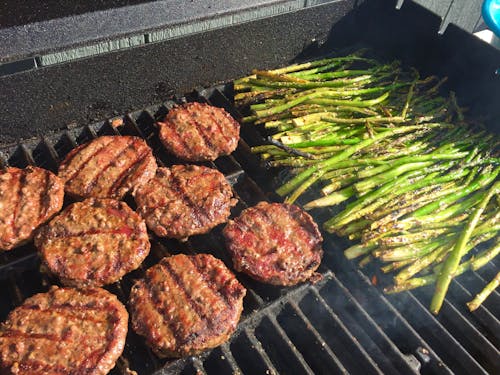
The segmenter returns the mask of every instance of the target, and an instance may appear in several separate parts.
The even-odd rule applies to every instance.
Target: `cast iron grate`
[[[130,330],[124,352],[112,374],[129,374],[128,369],[144,374],[218,374],[229,373],[260,374],[367,373],[371,374],[424,373],[499,373],[500,326],[499,321],[500,295],[496,292],[473,314],[468,312],[464,304],[496,274],[499,266],[493,262],[478,272],[465,274],[452,283],[450,293],[438,318],[431,315],[427,309],[432,290],[426,289],[389,296],[383,295],[378,287],[372,283],[374,269],[361,270],[343,257],[342,252],[348,245],[347,241],[331,236],[325,236],[325,256],[320,269],[324,279],[315,285],[304,284],[296,287],[282,288],[261,284],[241,274],[236,275],[248,290],[241,322],[230,341],[211,351],[198,356],[175,360],[160,360],[144,345],[144,341]],[[154,152],[160,165],[169,165],[181,162],[165,153],[155,133],[154,122],[179,101],[202,101],[225,108],[237,118],[239,114],[233,106],[231,84],[196,91],[191,95],[89,126],[69,128],[59,133],[0,148],[0,164],[22,167],[32,164],[56,171],[59,161],[77,145],[104,134],[138,135],[147,140]],[[260,166],[259,159],[250,153],[250,146],[263,142],[262,136],[252,126],[243,126],[239,147],[233,154],[206,165],[220,170],[230,182],[239,202],[233,211],[233,215],[261,200],[278,200],[272,192],[274,175]],[[34,293],[45,291],[56,281],[38,271],[39,261],[32,244],[0,255],[0,319],[4,319],[10,310]],[[134,279],[139,278],[146,269],[168,254],[208,251],[218,257],[231,267],[230,259],[224,249],[220,226],[208,234],[193,237],[185,243],[151,237],[152,251],[141,267],[108,288],[125,303]]]

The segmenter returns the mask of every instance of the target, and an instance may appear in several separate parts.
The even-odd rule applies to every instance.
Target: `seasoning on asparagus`
[[[299,201],[307,211],[339,206],[323,224],[324,230],[359,241],[344,252],[349,259],[361,257],[360,267],[375,259],[382,262],[382,272],[395,272],[394,285],[385,289],[392,293],[435,283],[439,273],[449,272],[452,277],[471,269],[478,269],[498,254],[499,215],[497,190],[491,191],[497,183],[500,161],[498,139],[469,122],[454,93],[446,97],[440,94],[446,78],[429,77],[421,78],[415,70],[403,68],[399,62],[383,63],[363,56],[365,50],[348,56],[339,56],[273,70],[255,70],[253,75],[235,81],[236,103],[250,113],[242,122],[260,124],[269,135],[269,143],[253,147],[252,151],[261,155],[268,167],[287,167],[292,173],[276,191],[288,202]],[[474,229],[470,224],[474,213],[484,205]],[[452,268],[444,267],[450,260],[454,259]],[[458,242],[462,249],[459,253],[455,250]],[[496,196],[485,202],[486,195]],[[474,248],[479,245],[480,253]]]

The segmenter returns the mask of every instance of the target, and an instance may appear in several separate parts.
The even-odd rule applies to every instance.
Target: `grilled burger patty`
[[[202,166],[188,165],[175,165],[170,168],[159,168],[155,177],[147,184],[137,189],[135,196],[139,214],[146,220],[147,226],[159,236],[172,238],[183,239],[195,234],[205,233],[220,223],[226,222],[230,214],[230,208],[237,202],[232,197],[231,187],[222,173],[214,169]]]
[[[317,225],[309,215],[297,206],[286,204],[261,202],[255,206],[244,210],[239,217],[228,222],[223,231],[229,252],[231,253],[235,269],[241,271],[262,282],[278,285],[293,285],[311,278],[321,262],[322,254],[322,237]]]
[[[84,201],[75,203],[69,206],[39,231],[35,238],[35,245],[40,252],[44,265],[54,274],[58,276],[63,284],[70,286],[102,286],[119,280],[122,276],[138,267],[149,253],[150,247],[146,226],[141,217],[128,207],[126,203],[110,199],[98,199],[90,198]]]
[[[191,161],[201,161],[214,160],[222,155],[228,155],[236,149],[239,139],[239,123],[230,116],[224,109],[200,103],[194,102],[178,106],[169,111],[164,120],[157,123],[159,130],[159,136],[163,144],[167,150],[181,159]]]
[[[181,254],[164,258],[156,265],[148,269],[144,278],[136,282],[132,288],[129,303],[132,326],[135,332],[145,337],[147,343],[159,357],[176,357],[196,354],[206,349],[215,347],[226,341],[234,331],[241,315],[243,298],[246,294],[246,290],[220,260],[208,254],[201,254],[190,256]]]
[[[77,199],[83,199],[88,197],[121,199],[126,193],[137,186],[145,183],[154,176],[157,166],[155,159],[149,146],[141,138],[129,136],[103,136],[93,140],[74,149],[68,154],[59,167],[59,175],[65,182],[65,192]]]
[[[0,374],[106,374],[112,369],[123,350],[128,326],[128,314],[125,308],[114,295],[100,288],[77,289],[52,287],[49,292],[36,294],[10,313],[7,319],[0,327]]]
[[[64,196],[64,182],[51,172],[41,168],[29,167],[22,169],[12,167],[0,172],[0,250],[9,250],[22,244],[31,239],[36,228],[49,219],[62,208]]]

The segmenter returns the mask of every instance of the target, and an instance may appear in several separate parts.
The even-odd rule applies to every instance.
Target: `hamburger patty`
[[[49,292],[34,295],[10,313],[7,319],[0,327],[0,374],[106,374],[112,369],[123,350],[128,326],[128,314],[125,308],[114,295],[100,288],[77,289],[52,287]]]
[[[62,208],[64,196],[64,184],[62,180],[48,170],[35,167],[29,167],[22,169],[12,167],[0,172],[0,250],[10,250],[31,239],[37,227],[48,220]]]
[[[77,199],[83,199],[88,197],[121,199],[126,193],[137,186],[145,183],[154,176],[157,166],[155,159],[149,146],[141,138],[129,136],[103,136],[93,140],[74,149],[68,154],[59,167],[59,175],[65,182],[66,193]]]
[[[194,102],[175,107],[169,111],[164,120],[157,123],[159,130],[159,136],[163,144],[167,150],[181,159],[192,161],[203,161],[214,160],[222,155],[228,155],[236,149],[239,139],[239,123],[230,116],[224,109],[200,103]]]
[[[241,271],[262,282],[278,285],[293,285],[311,278],[321,262],[322,254],[322,237],[317,225],[309,215],[297,206],[286,204],[261,202],[255,206],[244,210],[239,217],[228,222],[223,231],[229,252],[231,253],[235,269]]]
[[[145,337],[147,343],[159,357],[176,357],[196,354],[206,349],[215,347],[226,341],[234,331],[241,315],[243,298],[246,294],[246,290],[220,260],[208,254],[200,254],[193,256],[179,255],[164,258],[156,265],[148,269],[144,278],[136,282],[132,288],[129,303],[132,326],[135,332]]]
[[[222,173],[214,169],[202,166],[188,165],[175,165],[170,168],[159,168],[155,177],[147,184],[137,189],[135,198],[140,215],[146,220],[147,226],[159,236],[181,239],[187,238],[192,235],[205,233],[219,224],[227,221],[230,214],[230,208],[237,202],[232,197],[231,187]]]
[[[35,244],[40,252],[44,265],[54,274],[58,276],[63,284],[70,286],[102,286],[119,280],[122,276],[138,267],[149,253],[150,247],[146,226],[144,222],[126,203],[110,199],[98,199],[90,198],[82,202],[78,202],[69,206],[39,231],[35,238]]]

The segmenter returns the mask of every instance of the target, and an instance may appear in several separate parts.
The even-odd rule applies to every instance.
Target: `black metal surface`
[[[353,10],[358,0],[341,0],[329,4],[308,8],[295,12],[158,43],[151,43],[135,48],[106,54],[90,59],[84,59],[61,65],[0,77],[0,143],[14,142],[20,139],[63,129],[67,124],[87,125],[96,121],[167,100],[174,93],[183,93],[201,86],[209,86],[217,82],[226,82],[244,75],[254,68],[271,68],[358,44],[370,47],[384,54],[389,59],[403,59],[406,65],[414,66],[424,74],[436,74],[450,77],[449,85],[472,111],[481,116],[489,115],[494,128],[494,119],[500,117],[500,110],[496,98],[500,96],[500,77],[494,73],[500,66],[500,52],[471,35],[451,25],[442,37],[437,34],[441,18],[407,0],[400,11],[394,10],[395,1],[379,0],[366,1]]]
[[[199,356],[176,360],[160,360],[144,345],[144,341],[130,330],[124,352],[112,374],[126,374],[129,368],[141,374],[275,374],[352,373],[385,374],[499,373],[500,324],[498,319],[500,306],[499,294],[495,292],[485,304],[471,315],[464,304],[485,285],[498,266],[494,263],[477,273],[466,273],[453,282],[441,313],[436,319],[426,310],[432,294],[432,287],[385,297],[374,283],[373,270],[361,270],[343,257],[342,252],[348,245],[347,241],[325,234],[325,255],[320,270],[324,278],[318,284],[284,288],[261,284],[241,274],[236,276],[248,289],[241,321],[236,332],[228,343]],[[113,119],[88,126],[69,129],[61,133],[39,138],[14,146],[0,149],[1,163],[19,166],[34,164],[55,171],[61,158],[75,146],[103,134],[133,134],[145,138],[153,149],[160,165],[168,165],[178,162],[163,152],[154,127],[154,119],[165,114],[175,101],[170,101],[117,118],[125,124],[117,128],[113,127]],[[235,153],[207,164],[224,173],[232,185],[239,202],[232,215],[262,200],[276,200],[273,191],[273,174],[260,167],[258,159],[249,152],[249,146],[263,141],[261,136],[250,124],[242,127],[242,139]],[[47,290],[56,281],[38,271],[39,261],[31,244],[2,255],[0,259],[0,319],[4,319],[9,311],[34,293]],[[125,302],[133,281],[163,256],[180,252],[186,253],[209,252],[220,258],[231,268],[231,263],[223,244],[221,228],[217,228],[207,235],[195,236],[185,243],[151,237],[153,250],[141,267],[108,288]],[[233,106],[231,84],[195,92],[183,100],[205,101],[225,108],[235,116],[239,116]]]

